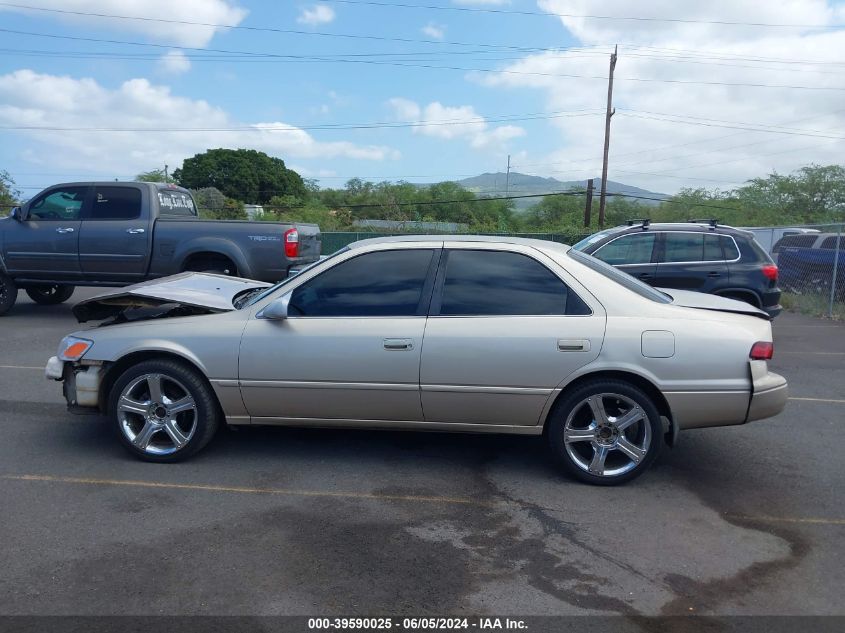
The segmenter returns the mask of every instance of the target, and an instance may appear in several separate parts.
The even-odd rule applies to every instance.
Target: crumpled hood
[[[234,310],[233,299],[239,294],[249,290],[270,287],[270,283],[221,275],[195,272],[186,272],[108,291],[78,303],[71,309],[79,322],[104,319],[115,316],[130,308],[147,308],[168,305],[205,309],[209,312],[221,312]]]
[[[673,304],[678,306],[750,315],[770,320],[770,316],[764,311],[744,302],[715,295],[691,291],[666,288],[658,288],[658,290],[670,296]]]

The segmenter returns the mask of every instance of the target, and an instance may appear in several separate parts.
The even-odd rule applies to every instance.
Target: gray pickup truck
[[[290,269],[317,261],[322,253],[319,226],[311,224],[287,224],[268,222],[200,220],[190,191],[170,184],[135,182],[87,182],[56,185],[45,190],[0,221],[0,315],[6,312],[15,304],[18,289],[23,289],[39,304],[57,304],[69,299],[75,286],[121,286],[186,271],[214,272],[271,282],[287,277]]]

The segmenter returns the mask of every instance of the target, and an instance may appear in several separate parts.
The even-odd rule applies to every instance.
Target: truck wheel
[[[74,292],[74,287],[65,285],[40,285],[26,288],[27,295],[35,302],[42,305],[56,305],[62,303],[70,298]]]
[[[2,315],[9,311],[15,304],[17,297],[18,288],[12,279],[3,273],[0,273],[0,315]]]

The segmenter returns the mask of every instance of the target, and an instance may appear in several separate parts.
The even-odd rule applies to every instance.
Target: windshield
[[[583,251],[587,247],[597,242],[613,233],[617,229],[609,229],[591,235],[574,244],[571,248],[579,251]]]
[[[595,271],[620,284],[644,298],[660,303],[668,304],[672,302],[672,298],[668,295],[659,291],[628,274],[588,254],[570,249],[567,253],[568,256],[585,265]]]
[[[237,298],[234,302],[234,307],[239,310],[251,306],[285,286],[308,270],[322,265],[343,253],[348,251],[349,247],[344,247],[328,256],[303,268],[298,274],[288,277],[274,285],[265,289],[257,289],[244,294]]]

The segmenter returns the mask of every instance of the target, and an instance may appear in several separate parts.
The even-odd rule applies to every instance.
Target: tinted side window
[[[713,234],[705,234],[704,237],[703,261],[719,261],[725,259],[725,257],[722,253],[722,246],[720,238],[725,237]]]
[[[478,250],[453,250],[448,253],[439,315],[457,316],[476,315],[480,316],[509,315],[579,315],[590,314],[590,308],[546,267],[530,257],[515,253]]]
[[[366,316],[415,316],[425,309],[423,291],[434,251],[429,249],[408,249],[406,250],[384,251],[365,254],[340,263],[294,290],[290,299],[289,310],[291,315],[324,317],[343,316],[355,317]]]
[[[819,248],[826,249],[837,249],[837,240],[839,240],[839,248],[841,249],[845,248],[845,235],[840,238],[836,236],[832,236],[824,239],[821,244]]]
[[[740,256],[737,246],[734,240],[730,236],[721,235],[719,237],[724,253],[724,258],[727,260],[734,260],[739,258]]]
[[[159,212],[162,215],[185,216],[198,216],[193,199],[188,193],[176,190],[158,190]]]
[[[30,218],[42,220],[78,220],[88,187],[81,187],[67,187],[50,191],[37,198],[30,204],[29,212]]]
[[[593,256],[612,265],[638,264],[651,262],[653,249],[656,237],[655,233],[638,233],[624,236],[612,241],[598,249]]]
[[[672,263],[695,262],[704,260],[704,234],[680,233],[672,233],[670,232],[665,234],[665,254],[663,260],[666,263]]]
[[[141,207],[141,190],[129,187],[106,187],[96,187],[90,214],[90,219],[97,220],[131,220],[140,217]]]

